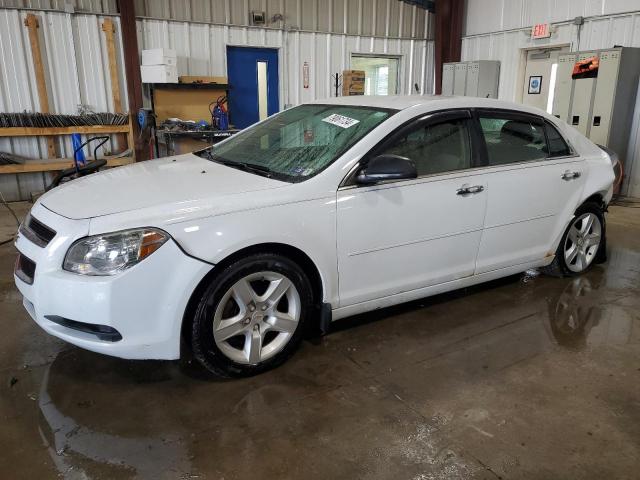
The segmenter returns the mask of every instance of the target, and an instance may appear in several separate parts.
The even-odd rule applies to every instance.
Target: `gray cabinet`
[[[559,56],[552,113],[576,128],[595,143],[607,146],[616,152],[624,164],[626,179],[630,176],[634,160],[628,150],[640,73],[640,48],[615,47],[610,49],[570,53]],[[598,72],[593,78],[572,78],[572,73],[575,62],[598,57]],[[628,190],[628,181],[624,182],[621,193],[626,194]]]
[[[448,63],[443,64],[442,87],[442,95],[453,95],[489,98],[498,98],[498,89],[500,65],[499,61],[480,60],[476,61]]]

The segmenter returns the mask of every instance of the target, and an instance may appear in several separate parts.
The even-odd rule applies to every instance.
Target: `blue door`
[[[278,54],[277,49],[241,47],[227,47],[227,68],[228,80],[231,87],[229,94],[229,104],[230,122],[237,128],[245,128],[277,112],[279,108],[278,85]]]

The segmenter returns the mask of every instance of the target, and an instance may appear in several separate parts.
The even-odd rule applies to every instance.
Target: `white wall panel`
[[[616,45],[620,45],[632,47],[640,47],[640,13],[622,14],[586,19],[581,31],[578,44],[577,26],[565,23],[555,26],[555,31],[550,39],[531,40],[529,28],[463,37],[462,46],[462,60],[501,60],[501,67],[499,97],[503,99],[516,100],[517,76],[520,60],[521,49],[544,47],[548,45],[569,45],[572,51],[607,48]]]
[[[433,91],[433,65],[432,42],[427,40],[369,37],[351,35],[293,31],[285,32],[278,30],[208,24],[200,24],[150,19],[138,19],[138,25],[140,48],[174,48],[178,57],[178,75],[226,75],[226,45],[279,48],[280,78],[280,100],[282,108],[334,95],[330,75],[350,68],[351,53],[382,54],[400,56],[400,94],[412,93],[413,84],[417,83],[421,92],[429,93]],[[304,62],[308,62],[310,73],[309,89],[305,89],[302,83],[302,71]]]
[[[467,0],[467,10],[465,18],[465,36],[529,27],[537,23],[556,23],[570,20],[577,16],[590,17],[640,11],[640,4],[639,0]]]
[[[243,26],[249,26],[249,12],[253,10],[266,11],[267,27],[316,32],[346,33],[352,35],[396,36],[403,38],[421,38],[427,15],[427,11],[397,0],[135,0],[137,16],[159,19],[220,23]],[[269,20],[276,14],[283,14],[284,22]],[[415,21],[417,36],[413,34]]]
[[[107,13],[117,13],[117,5],[116,0],[66,0],[66,3],[70,3],[76,12]],[[64,10],[65,4],[65,0],[0,0],[0,7],[29,8],[39,10],[53,9],[54,10]]]

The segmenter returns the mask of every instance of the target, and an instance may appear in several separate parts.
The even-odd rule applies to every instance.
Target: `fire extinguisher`
[[[210,104],[210,110],[212,118],[212,126],[219,130],[228,130],[229,126],[228,113],[226,109],[225,104],[227,100],[226,96],[220,96],[216,101]]]

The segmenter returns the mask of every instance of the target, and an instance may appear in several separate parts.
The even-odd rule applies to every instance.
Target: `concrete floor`
[[[131,362],[88,353],[43,334],[24,312],[11,275],[15,251],[11,244],[0,247],[0,470],[5,478],[86,478],[343,479],[582,478],[637,478],[640,465],[640,209],[613,207],[609,216],[610,261],[578,279],[558,279],[532,275],[522,275],[341,322],[330,336],[305,344],[286,365],[264,375],[244,380],[220,381],[207,378],[192,365],[176,362]],[[0,224],[12,225],[4,216]]]

